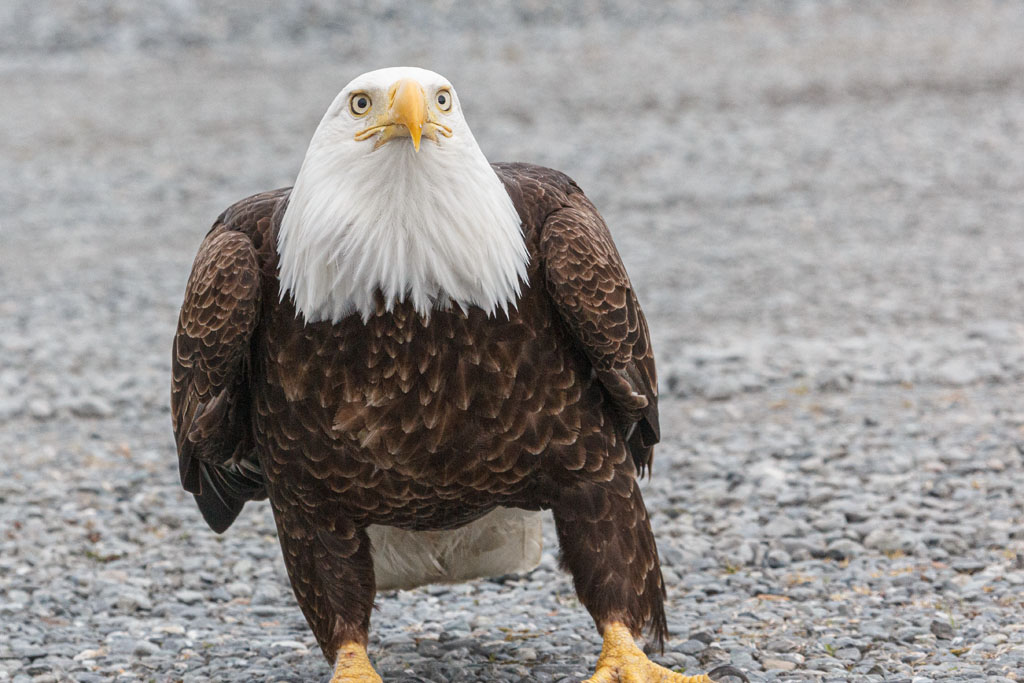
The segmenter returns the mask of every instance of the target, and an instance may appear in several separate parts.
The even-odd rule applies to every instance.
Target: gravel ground
[[[0,629],[0,681],[321,681],[329,674],[289,590],[268,506],[252,504],[224,537],[210,533],[178,483],[168,413],[169,343],[192,257],[213,217],[237,197],[291,182],[321,112],[352,75],[387,64],[414,63],[439,70],[456,83],[477,137],[490,159],[530,160],[565,170],[579,181],[607,217],[648,312],[662,369],[664,442],[646,491],[668,581],[671,639],[659,662],[694,673],[728,660],[761,680],[1024,680],[1024,408],[1018,404],[1024,371],[1024,239],[1024,50],[1024,7],[1014,2],[686,2],[641,6],[605,0],[566,10],[537,3],[461,8],[443,2],[342,10],[309,0],[284,7],[162,2],[47,3],[10,0],[0,10]],[[380,595],[371,653],[388,681],[578,681],[595,663],[600,641],[555,562],[551,524],[542,566],[525,576]]]

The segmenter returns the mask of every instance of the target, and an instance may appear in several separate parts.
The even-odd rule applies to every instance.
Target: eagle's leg
[[[561,490],[553,511],[561,549],[561,564],[572,574],[577,594],[594,619],[604,641],[596,673],[587,683],[702,683],[712,680],[706,676],[688,677],[659,666],[649,660],[634,640],[646,626],[659,646],[668,634],[663,603],[665,594],[657,552],[646,509],[632,469],[623,467],[607,482],[582,481]]]
[[[381,683],[381,679],[372,666],[366,651],[371,613],[375,595],[375,582],[370,541],[364,529],[358,529],[344,518],[331,520],[333,528],[327,528],[325,520],[314,523],[304,520],[294,526],[288,523],[287,515],[278,513],[275,517],[287,569],[298,602],[325,656],[334,668],[331,683]]]

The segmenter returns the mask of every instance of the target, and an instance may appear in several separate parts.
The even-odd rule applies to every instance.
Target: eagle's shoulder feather
[[[205,519],[215,531],[222,532],[234,521],[245,501],[265,497],[264,481],[254,455],[249,413],[250,391],[248,378],[252,335],[258,323],[262,289],[260,252],[269,236],[272,217],[287,196],[287,189],[252,196],[231,206],[215,222],[199,249],[188,281],[173,346],[171,408],[183,487],[194,494]]]
[[[607,227],[597,210],[575,182],[558,171],[528,164],[495,164],[495,170],[504,181],[523,220],[527,239],[534,244],[546,291],[573,338],[589,360],[597,376],[623,420],[631,453],[639,473],[650,467],[654,446],[660,438],[657,402],[657,377],[647,323],[630,280]]]

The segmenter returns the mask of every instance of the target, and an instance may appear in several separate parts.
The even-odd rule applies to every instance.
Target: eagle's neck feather
[[[387,309],[404,300],[426,317],[434,308],[477,306],[493,314],[515,303],[525,279],[529,256],[523,238],[520,218],[505,188],[473,140],[442,139],[442,146],[425,139],[418,154],[406,140],[393,141],[368,154],[339,154],[330,141],[314,137],[295,184],[279,230],[278,245],[282,297],[290,294],[307,323],[324,320],[336,322],[357,311],[365,320],[376,312],[375,292],[382,292]]]

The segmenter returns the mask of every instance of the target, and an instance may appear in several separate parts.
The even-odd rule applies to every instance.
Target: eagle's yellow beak
[[[412,79],[404,79],[394,84],[389,91],[389,102],[388,115],[391,123],[405,126],[408,130],[416,151],[419,151],[423,126],[427,121],[427,116],[424,90],[418,82]]]
[[[387,108],[374,115],[371,124],[354,135],[355,140],[360,141],[375,137],[374,150],[394,139],[407,136],[411,138],[415,151],[419,151],[422,137],[438,142],[438,135],[451,138],[453,129],[443,123],[429,111],[424,89],[420,83],[412,79],[404,79],[391,85],[388,91]]]

